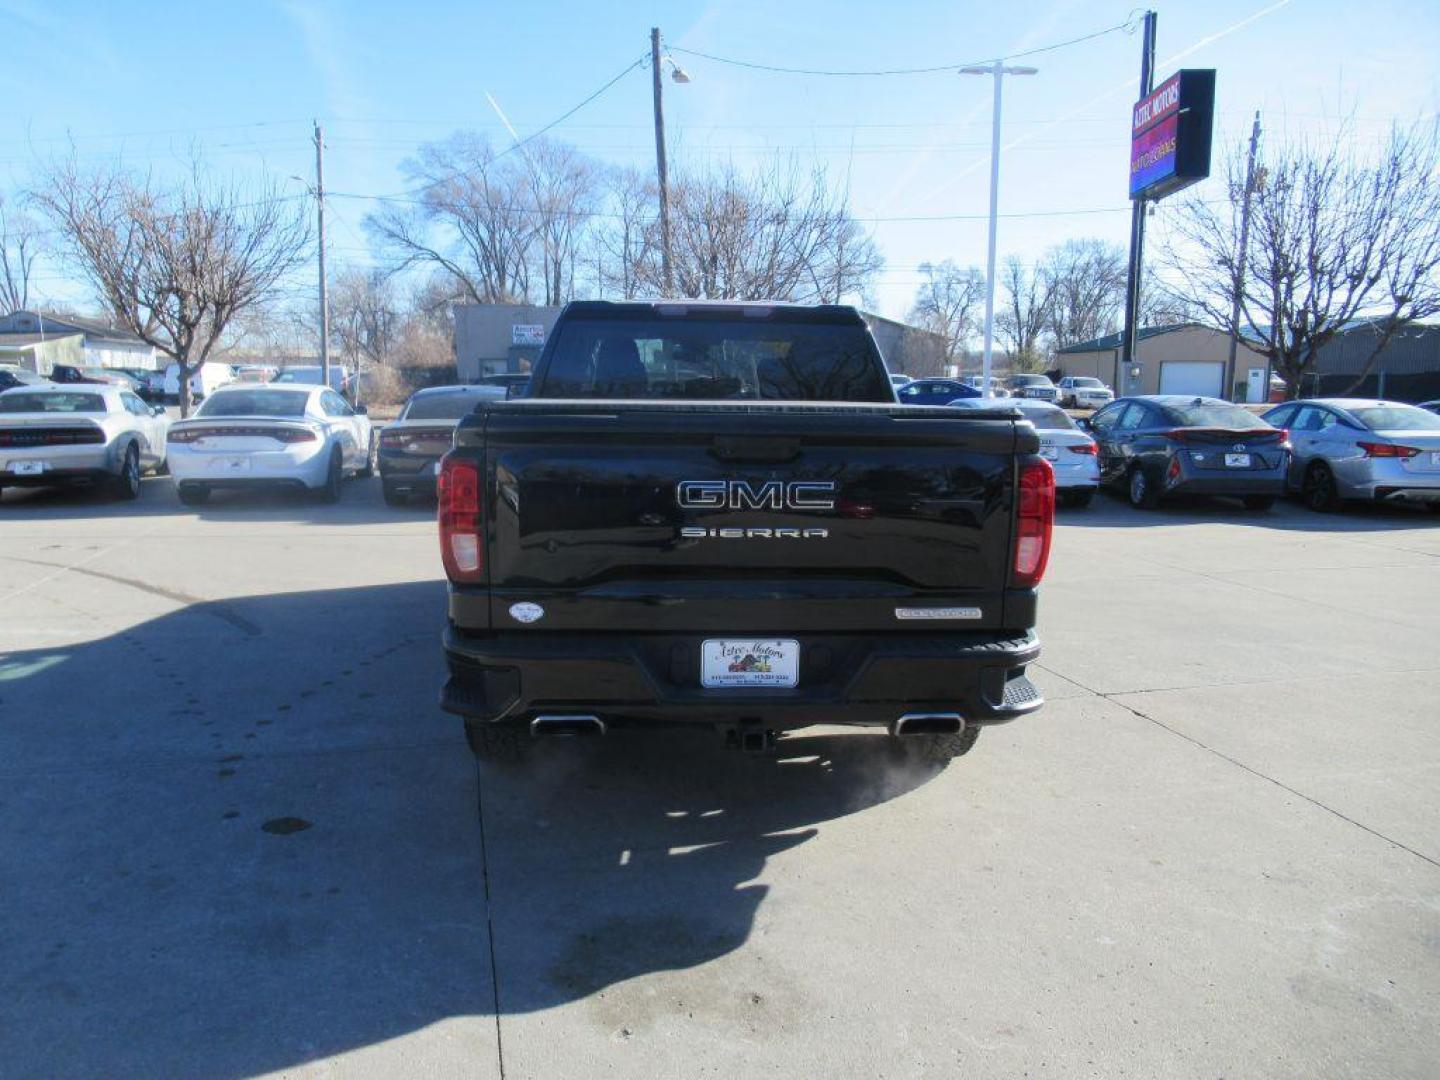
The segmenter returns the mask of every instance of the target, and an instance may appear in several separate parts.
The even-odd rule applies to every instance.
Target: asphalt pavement
[[[0,522],[0,1076],[650,1077],[1436,1077],[1440,1050],[1440,518],[1384,509],[1323,518],[1286,504],[1262,514],[1219,502],[1142,514],[1102,496],[1089,510],[1063,511],[1041,609],[1043,712],[983,734],[973,753],[938,773],[903,764],[877,735],[826,729],[784,740],[776,757],[746,757],[698,735],[546,745],[523,772],[474,767],[456,721],[436,709],[444,596],[430,511],[385,508],[375,481],[351,483],[336,507],[288,497],[226,497],[181,509],[168,480],[148,479],[137,504],[105,503],[79,493],[6,492]]]

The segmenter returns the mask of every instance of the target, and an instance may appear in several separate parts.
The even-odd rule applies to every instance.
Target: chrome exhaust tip
[[[891,724],[890,733],[898,737],[941,734],[957,734],[964,730],[965,723],[962,717],[955,713],[906,713]]]
[[[530,732],[534,737],[569,736],[598,736],[606,734],[606,726],[600,718],[592,715],[540,715],[533,718],[530,723]]]

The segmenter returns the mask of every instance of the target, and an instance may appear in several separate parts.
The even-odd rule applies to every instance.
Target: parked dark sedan
[[[981,397],[980,390],[957,380],[938,378],[925,378],[912,381],[898,388],[896,392],[898,401],[903,404],[942,406],[956,399]]]
[[[472,411],[478,401],[505,399],[506,387],[491,385],[452,385],[420,389],[408,399],[397,419],[383,428],[379,438],[378,465],[385,502],[392,505],[402,505],[408,497],[418,495],[434,498],[439,460],[450,448],[458,421]]]
[[[1137,508],[1152,509],[1167,497],[1182,495],[1221,495],[1241,498],[1248,509],[1268,509],[1284,491],[1290,452],[1287,431],[1275,428],[1244,408],[1218,399],[1172,395],[1123,397],[1096,413],[1087,423],[1098,444],[1101,484],[1120,488]]]

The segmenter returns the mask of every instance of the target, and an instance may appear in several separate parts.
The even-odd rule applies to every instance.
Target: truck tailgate
[[[485,477],[485,561],[489,595],[488,628],[509,630],[775,633],[936,629],[1003,629],[1017,452],[1033,453],[1039,444],[1030,425],[936,408],[894,406],[520,400],[482,405],[457,431],[455,453],[483,452]],[[519,602],[542,607],[544,615],[527,624],[509,611]]]

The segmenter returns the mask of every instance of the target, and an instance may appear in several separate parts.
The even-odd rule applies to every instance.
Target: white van
[[[221,386],[225,385],[234,380],[234,371],[230,365],[217,362],[206,362],[190,376],[190,386],[192,401],[199,401]],[[164,394],[167,400],[173,398],[179,400],[179,365],[173,362],[167,366],[164,377]]]

